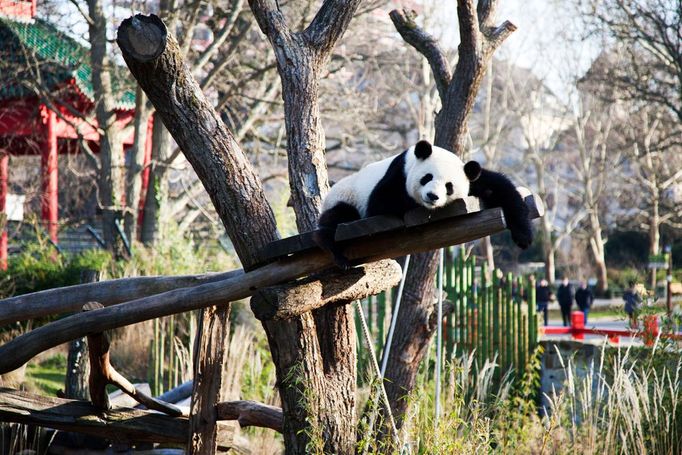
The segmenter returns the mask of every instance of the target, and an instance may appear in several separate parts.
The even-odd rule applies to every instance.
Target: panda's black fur
[[[419,202],[408,192],[408,177],[405,171],[407,159],[417,160],[420,164],[431,158],[432,146],[426,141],[420,141],[413,147],[392,158],[384,173],[371,190],[363,211],[348,201],[339,200],[336,194],[337,202],[323,210],[318,222],[319,229],[314,233],[314,239],[320,247],[332,253],[335,262],[340,268],[347,269],[350,263],[334,239],[337,225],[376,215],[388,215],[401,217],[407,212],[422,205],[429,208],[426,202]],[[479,198],[485,208],[501,207],[515,243],[524,250],[532,243],[532,233],[528,208],[513,184],[505,175],[481,168],[479,162],[471,161],[464,165],[456,158],[460,168],[459,173],[452,173],[460,179],[468,179],[468,194]],[[434,178],[432,174],[428,174],[420,179],[420,184],[425,185]],[[447,195],[452,195],[452,183],[448,183]],[[429,198],[439,198],[429,192]],[[413,152],[415,157],[407,156]]]
[[[533,236],[529,211],[528,207],[514,185],[508,177],[501,173],[483,169],[477,161],[471,161],[465,164],[464,170],[470,183],[469,195],[479,198],[484,208],[502,207],[507,226],[511,233],[513,241],[522,249],[526,249],[532,244]]]

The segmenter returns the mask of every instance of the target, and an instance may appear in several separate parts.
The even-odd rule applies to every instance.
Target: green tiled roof
[[[30,96],[35,93],[26,86],[26,81],[35,81],[36,75],[29,67],[29,61],[35,69],[34,58],[38,65],[43,84],[49,91],[74,78],[79,89],[89,100],[93,102],[93,90],[91,80],[91,69],[88,49],[49,23],[38,18],[29,24],[0,18],[0,100]],[[135,88],[125,67],[114,67],[112,82],[117,98],[117,107],[123,109],[132,109],[135,105]]]

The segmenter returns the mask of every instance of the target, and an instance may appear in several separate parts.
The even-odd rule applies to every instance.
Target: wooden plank
[[[106,438],[116,442],[148,442],[185,443],[188,429],[188,419],[183,417],[174,418],[154,412],[129,408],[117,408],[103,412],[87,401],[45,397],[6,388],[0,388],[0,421],[30,424],[61,430],[85,433]]]
[[[45,350],[81,336],[168,315],[221,304],[250,296],[261,289],[296,279],[332,267],[331,256],[317,248],[300,254],[294,255],[221,281],[188,288],[179,289],[84,313],[76,314],[45,325],[30,332],[19,336],[0,347],[0,375],[20,367],[32,357]],[[345,254],[354,264],[358,264],[427,251],[450,245],[459,244],[497,233],[506,228],[501,209],[496,208],[458,217],[434,221],[426,224],[364,238],[360,238],[348,244]],[[536,218],[543,210],[538,198],[538,206],[531,206],[531,218]],[[530,198],[532,204],[536,198]]]
[[[388,216],[377,216],[358,220],[353,222],[340,224],[337,228],[335,235],[335,240],[340,241],[349,240],[361,237],[368,236],[403,228],[405,226],[404,222],[401,218]]]
[[[456,217],[480,211],[481,209],[479,199],[475,197],[470,196],[463,199],[456,200],[444,207],[434,210],[430,210],[423,207],[419,207],[406,213],[404,217],[404,222],[405,226],[415,226],[442,219]]]
[[[456,200],[447,206],[436,210],[430,210],[420,207],[405,214],[403,221],[395,217],[381,216],[371,217],[339,225],[335,237],[337,241],[341,242],[394,231],[408,227],[413,227],[440,220],[456,218],[481,211],[479,199],[471,196],[466,198]],[[263,257],[269,260],[274,260],[294,254],[318,248],[313,239],[313,232],[308,232],[273,242],[265,247]],[[544,206],[538,195],[530,194],[523,198],[531,211],[531,219],[544,216]]]

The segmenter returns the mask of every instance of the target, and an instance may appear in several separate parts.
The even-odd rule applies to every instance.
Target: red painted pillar
[[[143,168],[140,176],[141,180],[141,188],[137,224],[138,222],[138,232],[140,232],[143,223],[144,213],[144,207],[149,184],[150,173],[151,167],[150,168],[153,142],[153,129],[154,115],[150,115],[148,120],[147,131],[145,142],[145,152],[143,162]]]
[[[46,126],[46,132],[43,144],[41,156],[42,192],[41,206],[42,218],[46,229],[51,240],[56,243],[58,240],[57,236],[58,230],[58,159],[57,138],[55,125],[56,121],[56,114],[42,105],[42,114],[43,122]]]
[[[7,153],[3,153],[0,157],[0,216],[2,216],[2,230],[0,234],[0,270],[7,270],[8,250],[7,216],[6,211],[7,188],[8,184],[8,166],[9,156]]]

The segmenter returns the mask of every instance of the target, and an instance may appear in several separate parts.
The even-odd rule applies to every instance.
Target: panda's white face
[[[406,159],[406,185],[408,193],[418,204],[430,209],[442,207],[454,200],[466,197],[469,192],[469,181],[464,172],[464,163],[455,154],[436,146],[432,146],[423,141],[409,149]]]

